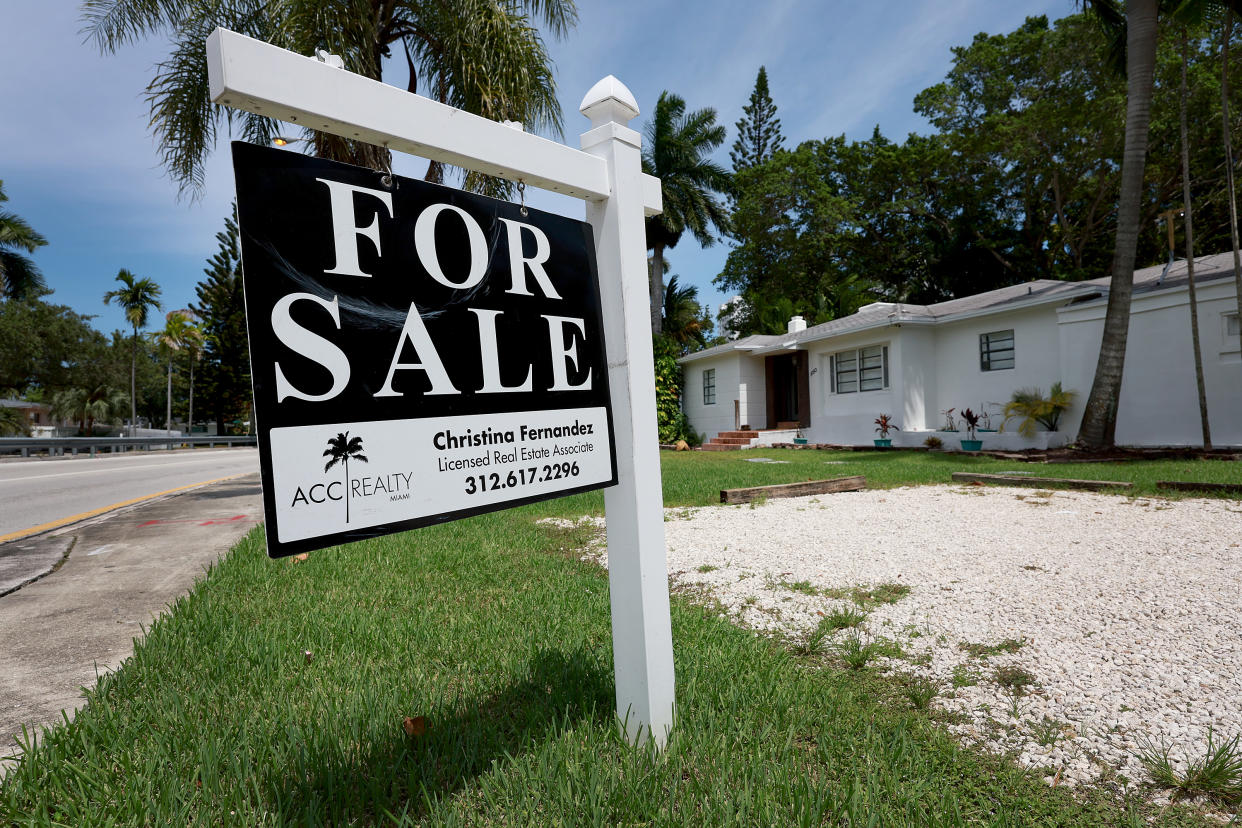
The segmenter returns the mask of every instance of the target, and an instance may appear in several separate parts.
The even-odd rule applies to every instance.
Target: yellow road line
[[[16,540],[53,529],[99,515],[112,510],[188,489],[207,485],[246,476],[249,472],[189,484],[123,501],[39,525],[0,536],[0,543]]]

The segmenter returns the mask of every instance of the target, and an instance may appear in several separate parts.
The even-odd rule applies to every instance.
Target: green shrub
[[[1059,381],[1051,386],[1049,395],[1046,399],[1039,388],[1023,388],[1015,391],[1010,402],[1004,406],[1004,418],[1000,430],[1004,431],[1005,427],[1011,419],[1022,419],[1017,428],[1021,435],[1027,437],[1034,436],[1036,424],[1044,426],[1048,431],[1056,431],[1062,412],[1069,408],[1076,395],[1075,391],[1063,391]]]
[[[676,361],[680,353],[678,344],[660,336],[654,336],[653,343],[656,395],[658,439],[662,443],[673,443],[681,439],[692,445],[699,445],[703,440],[691,429],[680,403],[684,380],[682,368]]]

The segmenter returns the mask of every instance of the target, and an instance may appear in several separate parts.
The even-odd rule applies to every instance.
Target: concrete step
[[[749,446],[754,438],[744,437],[727,437],[719,436],[709,441],[719,444],[745,446]]]
[[[727,431],[721,432],[716,436],[719,438],[742,438],[753,439],[758,437],[758,432],[753,430],[742,430],[738,431]]]
[[[702,445],[701,449],[705,451],[730,451],[741,450],[742,446],[733,444],[723,444],[711,442]]]

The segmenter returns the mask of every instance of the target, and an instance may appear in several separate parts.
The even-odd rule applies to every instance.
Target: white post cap
[[[599,81],[586,93],[580,106],[580,112],[591,120],[592,129],[612,121],[624,125],[640,114],[636,100],[628,88],[613,75],[609,75]]]

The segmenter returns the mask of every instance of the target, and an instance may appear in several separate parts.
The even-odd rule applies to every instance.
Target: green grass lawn
[[[74,722],[49,730],[0,784],[0,825],[360,825],[400,823],[446,825],[1142,825],[1200,825],[1200,817],[1180,808],[1159,811],[1102,790],[1077,797],[1000,758],[960,747],[938,727],[936,713],[916,710],[894,682],[869,670],[849,671],[756,636],[677,596],[672,603],[680,720],[664,755],[628,747],[614,726],[607,575],[574,553],[588,540],[585,530],[559,530],[535,522],[539,516],[599,511],[603,497],[596,492],[316,553],[305,563],[266,560],[260,535],[252,533],[149,630],[119,672],[102,677]],[[666,500],[671,506],[713,503],[720,488],[862,473],[874,485],[945,481],[953,469],[1003,470],[1013,465],[986,459],[907,453],[770,451],[789,465],[746,464],[739,453],[663,454]],[[1073,476],[1154,482],[1184,470],[1181,479],[1237,480],[1236,463],[1166,463],[1119,466],[1029,466],[1039,474],[1069,469]],[[407,736],[403,718],[425,716],[426,732]]]

